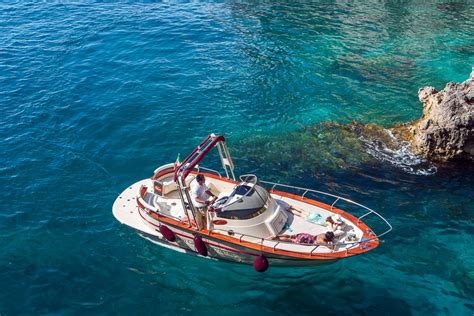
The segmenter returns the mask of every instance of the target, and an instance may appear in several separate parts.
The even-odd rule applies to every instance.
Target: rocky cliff
[[[420,119],[410,124],[392,128],[390,130],[396,138],[407,141],[411,144],[411,148],[414,153],[431,160],[442,161],[446,161],[460,158],[474,160],[474,67],[469,78],[465,81],[461,83],[448,83],[443,90],[438,91],[433,87],[424,87],[419,89],[418,93],[419,99],[423,104],[423,113]]]

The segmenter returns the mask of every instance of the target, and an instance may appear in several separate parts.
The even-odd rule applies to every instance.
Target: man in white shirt
[[[192,184],[190,193],[195,207],[199,214],[196,214],[196,220],[200,228],[207,228],[207,222],[206,224],[207,215],[206,217],[207,207],[215,200],[216,196],[210,191],[205,182],[205,176],[199,173],[196,177],[196,181]],[[213,197],[213,199],[209,201],[209,197]]]

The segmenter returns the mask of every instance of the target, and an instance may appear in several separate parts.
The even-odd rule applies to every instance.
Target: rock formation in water
[[[322,177],[326,176],[325,170],[357,168],[357,166],[373,162],[372,157],[389,162],[402,168],[409,173],[430,174],[436,172],[436,166],[426,159],[440,161],[461,158],[474,159],[474,68],[469,79],[460,84],[448,83],[444,89],[438,92],[432,86],[419,89],[419,97],[424,106],[422,117],[417,121],[388,129],[375,124],[361,124],[353,121],[348,124],[333,122],[320,122],[277,137],[268,135],[256,136],[235,146],[237,152],[245,153],[247,160],[263,164],[258,168],[267,168],[267,161],[277,162],[278,170],[286,170],[293,178],[309,173]]]
[[[418,90],[418,95],[420,100],[423,104],[423,113],[420,119],[412,123],[390,129],[390,130],[398,139],[409,141],[413,152],[428,159],[440,161],[446,161],[461,158],[474,159],[474,68],[468,79],[462,83],[448,83],[444,89],[439,91],[432,87],[424,87]]]

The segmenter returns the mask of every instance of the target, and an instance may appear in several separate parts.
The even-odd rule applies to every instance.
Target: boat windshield
[[[239,185],[236,187],[231,195],[232,196],[238,195],[243,196],[247,194],[247,193],[253,188],[247,185],[243,184],[241,185]]]
[[[222,205],[220,208],[219,217],[234,219],[249,219],[257,216],[267,210],[268,201],[270,196],[266,189],[261,186],[257,183],[254,184],[245,182],[236,186],[231,194]]]

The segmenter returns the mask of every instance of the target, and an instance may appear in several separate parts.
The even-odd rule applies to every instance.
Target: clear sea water
[[[0,204],[0,315],[50,314],[55,315],[107,314],[168,315],[275,315],[472,315],[474,311],[474,166],[467,163],[436,165],[436,173],[396,165],[406,157],[380,158],[349,132],[332,123],[371,122],[386,126],[416,119],[422,113],[416,90],[426,84],[441,89],[447,81],[465,81],[474,65],[474,6],[473,2],[411,1],[367,1],[352,3],[327,1],[308,4],[245,3],[4,3],[0,4]],[[178,152],[184,155],[209,132],[225,133],[239,173],[254,172],[263,178],[346,195],[381,212],[395,227],[377,250],[330,265],[310,268],[272,268],[260,275],[252,267],[186,256],[152,244],[112,218],[111,207],[116,196],[132,182],[150,176],[156,166],[174,161]]]

